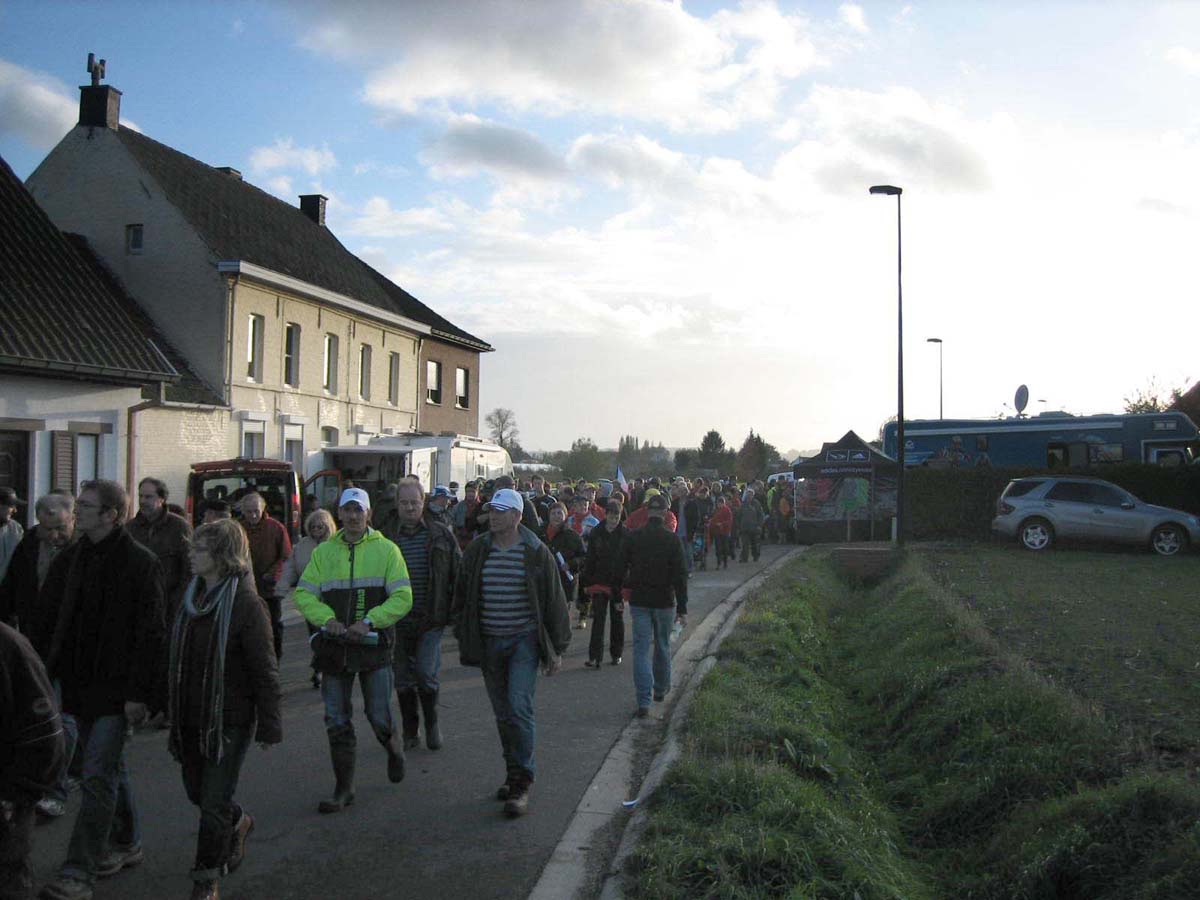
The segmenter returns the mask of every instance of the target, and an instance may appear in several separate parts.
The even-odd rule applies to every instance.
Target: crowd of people
[[[251,491],[232,509],[208,505],[196,530],[171,508],[166,484],[148,477],[138,485],[135,516],[125,489],[114,481],[85,481],[77,496],[55,491],[36,500],[36,526],[25,532],[16,519],[23,502],[9,488],[0,494],[0,900],[34,897],[29,859],[34,822],[62,817],[69,791],[79,788],[81,800],[60,874],[37,895],[48,900],[90,899],[96,879],[111,877],[143,861],[140,820],[124,749],[134,727],[161,728],[199,818],[192,900],[217,898],[220,879],[240,865],[255,818],[234,800],[240,770],[251,743],[266,750],[282,741],[278,665],[283,649],[282,605],[289,597],[309,627],[314,687],[321,691],[334,787],[318,811],[338,814],[354,802],[357,749],[351,698],[357,680],[370,729],[385,751],[388,780],[405,778],[405,750],[443,748],[438,709],[442,637],[452,627],[462,665],[480,667],[496,721],[506,775],[496,794],[510,818],[526,814],[536,773],[534,699],[537,676],[557,673],[574,630],[591,629],[586,667],[620,666],[626,653],[625,606],[631,609],[635,715],[642,719],[671,690],[670,637],[686,624],[690,571],[735,560],[758,559],[762,538],[786,538],[790,495],[785,488],[695,479],[551,484],[537,476],[523,484],[507,476],[484,482],[425,488],[412,478],[392,486],[375,511],[367,491],[347,486],[335,511],[313,510],[297,543]],[[394,690],[401,716],[398,728],[390,704]]]

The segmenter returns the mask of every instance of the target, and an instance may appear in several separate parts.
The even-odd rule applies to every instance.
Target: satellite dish
[[[1029,397],[1029,390],[1027,386],[1023,384],[1018,387],[1015,394],[1014,401],[1014,406],[1018,415],[1022,414],[1028,403]]]

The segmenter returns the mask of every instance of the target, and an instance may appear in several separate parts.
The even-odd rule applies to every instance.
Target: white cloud
[[[268,179],[266,185],[269,191],[279,197],[287,200],[291,203],[296,195],[293,189],[293,182],[291,177],[281,175]]]
[[[327,147],[320,148],[297,146],[291,137],[277,139],[273,145],[254,148],[250,156],[250,167],[253,172],[264,173],[282,169],[301,170],[312,177],[337,167],[337,161],[333,152]]]
[[[847,3],[840,6],[838,11],[842,22],[854,31],[861,34],[866,34],[869,30],[866,20],[864,10],[860,5],[852,3]]]
[[[433,175],[439,178],[468,177],[484,171],[505,177],[541,179],[557,179],[566,175],[566,167],[562,159],[530,132],[469,116],[453,118],[446,131],[421,155],[422,162],[429,166]]]
[[[1169,49],[1166,54],[1166,60],[1173,64],[1189,74],[1200,75],[1200,52],[1181,46],[1176,46]]]
[[[363,94],[367,102],[384,112],[402,115],[495,103],[509,109],[551,114],[583,111],[665,123],[676,129],[727,130],[747,121],[770,117],[783,86],[821,62],[805,19],[782,13],[774,2],[754,0],[704,19],[689,14],[681,4],[647,0],[559,2],[552,0],[463,0],[450,4],[394,4],[381,1],[334,6],[314,1],[304,7],[313,22],[306,26],[306,46],[370,69]]]
[[[400,237],[452,230],[453,226],[443,212],[433,207],[417,208],[401,210],[394,209],[386,198],[374,195],[349,222],[348,231],[352,234],[377,238]]]
[[[38,149],[50,149],[78,122],[78,99],[72,99],[72,89],[55,79],[0,59],[0,135],[11,135]]]

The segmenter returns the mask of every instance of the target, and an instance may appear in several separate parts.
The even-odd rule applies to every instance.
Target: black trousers
[[[619,594],[615,596],[596,594],[592,598],[591,610],[593,623],[589,646],[589,658],[598,662],[602,660],[604,639],[605,619],[609,618],[609,656],[614,659],[623,656],[625,637],[625,625],[621,598]]]
[[[281,660],[283,641],[282,600],[278,595],[263,598],[267,606],[272,629],[274,648],[277,661]]]
[[[233,800],[246,751],[251,741],[251,727],[224,726],[224,753],[219,763],[200,755],[197,734],[185,732],[182,736],[182,774],[186,792],[190,801],[201,810],[193,877],[194,881],[203,882],[219,879],[231,851],[233,831],[243,811]]]
[[[30,862],[35,815],[35,808],[33,799],[24,799],[15,802],[0,813],[0,900],[30,900],[34,897],[33,884],[33,874]]]

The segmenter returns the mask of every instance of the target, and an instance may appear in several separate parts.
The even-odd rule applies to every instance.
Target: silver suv
[[[1031,551],[1045,551],[1058,539],[1111,542],[1148,546],[1162,556],[1172,556],[1185,549],[1189,543],[1200,543],[1200,517],[1185,512],[1143,503],[1120,487],[1099,479],[1075,477],[1031,477],[1011,480],[997,502],[996,515],[991,524],[993,533],[1015,540]]]

